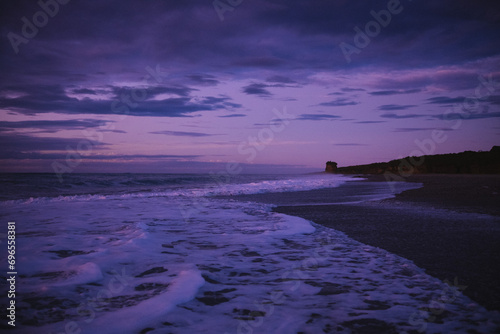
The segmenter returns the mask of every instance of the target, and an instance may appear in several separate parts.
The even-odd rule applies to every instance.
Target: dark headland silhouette
[[[387,173],[400,174],[500,174],[500,146],[494,146],[490,151],[466,151],[459,153],[448,154],[428,155],[417,157],[407,157],[386,162],[368,164],[343,167],[337,167],[337,163],[329,160],[326,164],[325,172],[331,173],[348,174],[382,174]]]

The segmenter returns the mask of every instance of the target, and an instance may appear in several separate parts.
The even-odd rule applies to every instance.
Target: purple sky
[[[242,172],[302,172],[323,170],[325,161],[336,160],[340,166],[385,161],[409,155],[450,153],[468,150],[487,150],[500,143],[500,1],[328,1],[324,0],[212,1],[112,1],[45,0],[33,1],[6,0],[0,3],[1,40],[0,49],[0,171],[77,172]]]

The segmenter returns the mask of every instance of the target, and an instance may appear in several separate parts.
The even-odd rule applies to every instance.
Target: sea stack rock
[[[336,162],[328,161],[326,164],[325,172],[330,173],[336,173],[337,169],[337,164]]]

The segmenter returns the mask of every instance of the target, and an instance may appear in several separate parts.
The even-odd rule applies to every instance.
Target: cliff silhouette
[[[383,174],[387,172],[403,175],[404,174],[500,174],[500,146],[495,146],[489,151],[467,151],[459,153],[448,154],[428,155],[417,157],[407,157],[386,162],[368,164],[333,168],[327,162],[326,172],[332,172],[342,174]]]
[[[337,164],[336,162],[328,161],[326,164],[325,172],[330,173],[336,173],[337,169]]]

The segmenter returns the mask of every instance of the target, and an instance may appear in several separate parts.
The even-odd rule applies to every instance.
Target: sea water
[[[280,193],[336,187],[359,179],[327,174],[294,176],[248,175],[219,179],[212,175],[148,174],[71,174],[61,183],[51,174],[7,174],[0,177],[4,189],[0,203],[1,229],[0,275],[3,282],[7,279],[7,222],[16,222],[16,333],[194,333],[349,333],[377,327],[381,332],[460,332],[471,329],[489,333],[499,318],[461,295],[459,282],[444,283],[426,274],[411,262],[386,251],[356,242],[340,232],[317,225],[304,219],[273,212],[272,205],[238,200],[239,194]],[[374,183],[371,192],[349,200],[370,200],[392,197],[391,189],[405,190],[416,185],[401,183],[390,188]],[[2,307],[8,305],[7,294],[2,292]],[[4,317],[0,328],[9,328],[8,318]],[[446,321],[439,320],[446,311]]]

